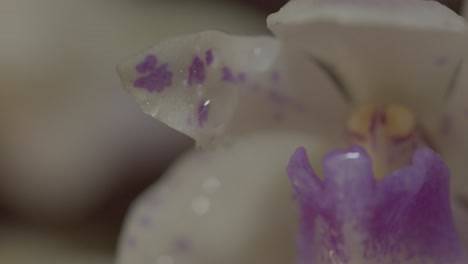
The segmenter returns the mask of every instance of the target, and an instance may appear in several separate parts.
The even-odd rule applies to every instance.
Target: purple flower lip
[[[461,263],[468,263],[465,252],[456,230],[450,208],[449,187],[450,178],[448,169],[440,157],[427,147],[420,148],[414,153],[412,164],[394,171],[379,181],[374,178],[371,160],[362,147],[352,147],[345,150],[335,150],[325,156],[323,180],[319,179],[309,163],[305,148],[299,148],[291,158],[287,171],[296,197],[299,203],[300,227],[298,238],[299,263],[354,263],[380,263],[384,264],[405,263],[432,263],[436,264]]]

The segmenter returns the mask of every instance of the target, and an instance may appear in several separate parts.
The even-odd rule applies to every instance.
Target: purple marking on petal
[[[440,133],[444,136],[448,136],[450,135],[453,128],[453,121],[452,117],[448,115],[444,115],[442,118],[440,126]]]
[[[242,72],[240,72],[237,77],[238,82],[243,83],[246,81],[247,77],[246,73]]]
[[[192,126],[194,122],[193,121],[193,117],[192,116],[188,116],[186,119],[186,121],[187,125]]]
[[[435,61],[436,65],[441,66],[445,65],[447,62],[447,58],[443,56],[441,56],[437,58],[436,59]]]
[[[276,122],[280,122],[284,121],[285,117],[285,114],[281,112],[276,112],[273,114],[273,118]]]
[[[147,75],[141,77],[134,81],[133,85],[138,88],[143,88],[151,92],[155,92],[159,93],[172,85],[172,79],[173,73],[167,69],[168,65],[167,64],[163,64],[153,70]]]
[[[222,74],[223,72],[222,79],[224,81],[234,83],[236,81],[234,75],[232,71],[229,67],[226,66],[222,68]]]
[[[136,248],[137,244],[137,238],[136,240],[135,236],[131,235],[127,235],[124,240],[125,246],[131,249],[132,249]]]
[[[191,250],[192,246],[190,242],[186,239],[184,238],[180,238],[176,240],[174,244],[175,248],[178,253],[183,253],[181,254],[187,253]]]
[[[139,221],[139,225],[144,228],[148,228],[151,224],[151,220],[149,216],[145,215],[144,215],[140,217]]]
[[[193,59],[193,60],[191,65],[188,70],[189,72],[188,83],[191,87],[194,84],[202,84],[205,79],[205,66],[202,60],[197,56]]]
[[[154,208],[160,205],[161,201],[160,195],[156,193],[157,194],[154,194],[145,198],[145,204],[146,204],[151,207]]]
[[[206,122],[207,122],[209,113],[210,101],[211,100],[204,100],[199,104],[198,109],[198,125],[201,127],[203,127]]]
[[[155,70],[156,64],[157,66],[157,57],[154,55],[150,54],[145,57],[144,61],[136,65],[136,71],[141,74]]]
[[[371,159],[360,146],[344,150],[338,150],[326,155],[324,162],[324,181],[320,180],[310,166],[305,148],[298,149],[291,158],[287,171],[294,191],[299,202],[300,224],[298,239],[300,263],[357,263],[355,259],[363,259],[371,263],[432,263],[439,264],[454,263],[461,264],[468,263],[467,256],[456,230],[450,208],[449,175],[448,169],[439,156],[428,148],[420,148],[414,153],[412,165],[397,170],[379,181],[373,177]],[[361,242],[360,246],[353,245]]]
[[[281,104],[286,104],[289,100],[289,99],[286,95],[279,93],[281,92],[275,91],[270,91],[269,93],[269,97],[274,103]]]
[[[210,49],[206,51],[205,54],[205,59],[206,63],[208,66],[212,65],[212,64],[214,60],[214,58],[213,53],[211,49]]]
[[[279,82],[280,78],[280,75],[278,71],[273,71],[271,77],[272,81],[277,82]]]
[[[303,103],[299,102],[295,101],[297,102],[292,102],[292,105],[295,110],[302,113],[306,112],[306,107]]]
[[[255,84],[251,86],[251,89],[255,91],[260,91],[261,89],[260,85],[259,84]]]

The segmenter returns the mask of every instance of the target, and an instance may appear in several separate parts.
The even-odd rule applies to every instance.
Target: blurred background
[[[132,98],[122,90],[114,66],[121,60],[153,45],[164,38],[211,29],[217,29],[233,34],[253,35],[268,34],[264,21],[268,13],[276,11],[287,1],[277,0],[149,0],[145,1],[53,0],[0,0],[0,172],[0,263],[19,264],[38,264],[111,263],[120,225],[129,204],[142,190],[154,183],[174,158],[192,145],[191,141],[142,113]],[[457,12],[461,11],[462,1],[440,0]]]

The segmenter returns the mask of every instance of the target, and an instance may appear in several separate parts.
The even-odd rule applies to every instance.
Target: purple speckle
[[[126,237],[124,241],[126,247],[131,248],[131,249],[136,248],[137,244],[137,240],[134,235],[130,235],[126,236]]]
[[[242,72],[241,71],[238,75],[237,79],[240,83],[244,83],[246,81],[247,77],[246,73]]]
[[[198,125],[201,127],[203,127],[206,122],[207,122],[208,118],[210,102],[210,100],[204,100],[199,104],[198,109]]]
[[[144,228],[148,228],[151,224],[151,218],[146,215],[144,215],[140,217],[139,221],[139,225]]]
[[[261,86],[259,84],[255,84],[251,86],[251,89],[255,91],[260,91],[261,90]]]
[[[441,56],[437,58],[436,59],[435,61],[436,65],[442,66],[446,64],[447,62],[447,58],[442,56]]]
[[[278,82],[280,79],[280,75],[278,71],[273,71],[271,77],[271,78],[274,82]]]
[[[239,84],[242,83],[246,82],[247,78],[247,74],[244,72],[239,72],[238,74],[234,74],[234,72],[228,67],[226,66],[222,68],[222,80],[226,82]]]
[[[134,81],[133,85],[138,88],[143,88],[151,92],[155,91],[158,93],[162,92],[163,90],[172,85],[172,81],[173,73],[167,69],[168,65],[164,64],[156,67],[147,75],[141,77]]]
[[[191,244],[188,240],[183,238],[180,238],[175,241],[174,246],[177,252],[180,253],[188,253],[191,249],[192,248]]]
[[[214,60],[214,58],[213,53],[211,49],[210,49],[206,51],[205,54],[205,59],[206,63],[208,66],[212,65],[212,64]]]
[[[143,61],[137,65],[136,66],[136,71],[141,74],[155,70],[155,68],[157,64],[157,57],[154,55],[150,54],[149,56],[148,54],[144,60],[145,61]]]
[[[285,114],[281,112],[275,112],[273,115],[273,119],[277,122],[282,122],[285,118]]]
[[[235,78],[232,71],[229,67],[223,67],[222,70],[223,73],[222,80],[228,82],[235,82]]]
[[[299,112],[302,113],[306,112],[306,107],[303,103],[296,101],[292,101],[291,103],[294,109]]]
[[[187,116],[186,121],[187,125],[192,126],[193,124],[193,118],[190,114],[190,116]]]
[[[289,100],[289,99],[286,95],[281,93],[278,91],[272,91],[269,93],[269,97],[274,103],[281,104],[286,104]]]
[[[188,83],[191,87],[194,84],[202,84],[205,79],[205,66],[202,60],[197,56],[193,59],[191,66],[190,66],[188,71],[189,71]]]
[[[154,195],[149,196],[145,199],[145,203],[149,206],[153,208],[154,208],[160,205],[161,201],[160,195],[156,194],[152,194]]]

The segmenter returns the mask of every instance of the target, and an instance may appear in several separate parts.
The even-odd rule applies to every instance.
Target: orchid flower
[[[468,119],[465,101],[468,97],[468,68],[464,61],[468,51],[468,30],[465,20],[437,2],[417,0],[293,0],[267,19],[268,25],[276,37],[240,37],[212,31],[171,39],[119,64],[118,70],[124,85],[140,104],[145,112],[194,139],[201,149],[188,154],[173,165],[165,177],[136,201],[129,213],[119,246],[118,263],[204,263],[337,263],[467,263],[460,236],[468,242],[468,213],[463,204],[468,196],[468,180],[464,159],[468,153]],[[318,175],[323,175],[320,163],[324,156],[323,183]],[[295,232],[298,236],[299,254],[296,254]],[[331,150],[356,145],[348,150]],[[296,209],[290,185],[298,204]]]

